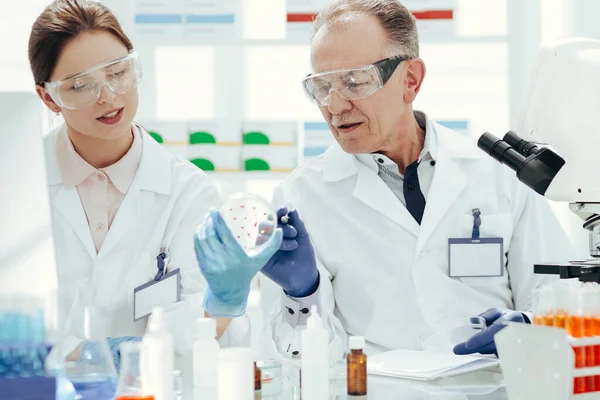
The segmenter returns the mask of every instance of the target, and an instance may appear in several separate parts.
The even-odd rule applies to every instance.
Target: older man
[[[275,190],[274,205],[292,204],[295,210],[279,209],[279,226],[284,230],[282,245],[261,270],[270,280],[262,279],[267,344],[289,358],[301,358],[300,335],[312,305],[317,304],[332,331],[332,356],[339,357],[346,348],[346,334],[365,336],[370,354],[395,348],[421,349],[425,339],[433,334],[469,322],[469,317],[481,314],[490,328],[469,342],[457,344],[455,353],[495,353],[493,335],[508,321],[527,322],[534,289],[550,278],[533,275],[533,263],[567,258],[569,242],[546,201],[519,182],[512,173],[478,150],[469,138],[441,126],[412,106],[424,81],[426,68],[419,56],[419,45],[415,19],[409,11],[396,0],[339,0],[324,9],[315,20],[311,57],[314,72],[302,81],[306,94],[320,109],[337,143],[318,159],[297,169]]]

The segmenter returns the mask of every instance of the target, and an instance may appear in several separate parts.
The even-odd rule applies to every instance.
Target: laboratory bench
[[[502,374],[497,371],[478,371],[460,376],[432,381],[425,381],[409,380],[369,375],[367,386],[368,392],[366,396],[347,396],[346,391],[346,383],[345,379],[330,380],[330,388],[329,399],[334,400],[350,399],[387,400],[408,399],[406,400],[433,399],[462,400],[472,399],[491,400],[504,400],[508,399],[502,380]],[[298,375],[293,370],[283,374],[284,378],[281,383],[281,390],[272,391],[266,384],[261,394],[255,393],[255,399],[276,400],[301,400],[300,393]],[[212,398],[216,399],[214,393],[206,393],[187,386],[182,400],[208,400]]]

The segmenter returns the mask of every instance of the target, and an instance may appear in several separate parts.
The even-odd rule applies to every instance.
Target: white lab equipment
[[[323,323],[316,306],[312,306],[310,313],[311,313],[307,321],[307,328],[301,332],[301,372],[302,376],[301,381],[302,398],[318,400],[325,400],[329,399],[329,334]]]
[[[600,164],[596,151],[600,143],[600,138],[595,132],[596,121],[594,117],[600,104],[600,100],[597,95],[600,82],[595,76],[600,63],[600,46],[597,40],[582,38],[569,38],[540,46],[533,68],[531,78],[525,92],[515,132],[507,132],[502,141],[487,133],[480,138],[478,145],[498,161],[504,163],[516,172],[520,180],[532,189],[551,200],[569,202],[570,209],[584,221],[583,228],[589,231],[589,248],[591,257],[600,258],[600,186],[597,175]],[[585,275],[593,274],[600,277],[598,268],[586,270]],[[579,268],[586,263],[577,262],[574,275],[565,277],[579,276]]]
[[[161,308],[154,308],[148,324],[148,331],[144,336],[142,340],[141,365],[141,372],[142,390],[153,395],[156,400],[173,400],[174,394],[174,380],[173,375],[174,365],[173,340],[166,326],[165,310]]]
[[[253,350],[246,348],[229,348],[219,350],[219,356],[217,373],[218,391],[218,400],[252,400],[254,397],[254,375]]]
[[[600,65],[600,41],[583,38],[570,38],[543,45],[538,53],[520,112],[519,124],[515,132],[509,132],[502,141],[490,135],[480,138],[480,147],[499,161],[505,163],[516,172],[520,180],[538,193],[553,200],[570,202],[570,208],[584,220],[583,227],[588,231],[591,260],[569,262],[558,260],[552,264],[535,263],[535,271],[541,274],[560,274],[561,278],[577,277],[583,281],[600,281],[600,275],[600,182],[598,175],[600,164],[597,154],[600,138],[595,129],[597,125],[597,111],[600,106],[598,69]],[[597,398],[597,393],[574,393],[574,379],[600,375],[600,367],[583,367],[576,365],[573,347],[598,346],[600,342],[597,337],[587,338],[573,338],[564,330],[553,327],[511,324],[496,335],[495,340],[510,398],[542,398],[550,400]],[[548,293],[543,292],[538,295],[538,309],[542,312],[555,307],[547,297]],[[580,310],[591,305],[578,303]]]
[[[196,340],[193,347],[193,381],[195,387],[210,388],[216,388],[217,376],[217,366],[219,349],[219,345],[216,339],[217,331],[216,320],[211,318],[200,318],[196,320]]]
[[[595,114],[600,104],[600,99],[597,95],[600,84],[596,74],[597,70],[600,65],[600,48],[598,40],[582,38],[571,38],[540,46],[519,113],[516,131],[523,139],[552,147],[566,162],[550,183],[544,195],[553,200],[580,203],[591,203],[600,202],[600,185],[597,178],[596,167],[600,166],[596,151],[600,143],[600,137],[595,134],[592,127],[596,126]]]

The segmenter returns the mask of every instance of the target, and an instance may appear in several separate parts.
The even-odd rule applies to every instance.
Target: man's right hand
[[[314,250],[307,231],[296,210],[288,211],[285,207],[279,209],[277,213],[278,225],[283,231],[283,239],[279,249],[262,268],[261,272],[280,286],[290,297],[305,297],[311,295],[317,290],[319,283],[319,277]],[[286,215],[287,223],[281,221]]]

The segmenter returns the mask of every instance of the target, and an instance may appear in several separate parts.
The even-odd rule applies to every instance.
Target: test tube
[[[45,347],[44,322],[44,308],[43,301],[37,297],[32,297],[31,302],[31,308],[30,341],[31,345],[29,350],[31,359],[32,373],[38,376],[44,376],[45,374],[44,366],[46,345]]]
[[[546,287],[536,288],[533,294],[533,325],[544,325],[545,301],[546,291]]]
[[[7,316],[7,312],[9,308],[8,303],[9,299],[5,295],[1,295],[0,298],[0,378],[6,376],[9,372],[9,359],[10,355],[9,346],[9,331],[10,329]]]
[[[533,323],[536,325],[551,326],[552,324],[548,325],[548,323],[552,314],[552,302],[551,300],[553,292],[552,288],[548,286],[542,286],[544,287],[537,288],[534,293],[533,319]]]
[[[17,310],[18,320],[17,326],[18,340],[15,350],[20,357],[18,373],[20,377],[29,377],[33,376],[34,362],[31,352],[33,345],[33,339],[32,335],[33,327],[33,309],[34,307],[32,299],[26,296],[19,296],[19,306]]]
[[[594,317],[596,293],[593,283],[586,283],[582,289],[584,320],[583,318],[584,337],[594,337]],[[585,346],[585,352],[586,356],[585,361],[585,367],[595,367],[595,346]],[[586,383],[586,392],[592,392],[596,390],[595,378],[593,376],[585,377]]]
[[[575,338],[582,338],[584,335],[583,319],[584,313],[583,299],[584,300],[582,285],[573,285],[570,290],[570,299],[569,316],[566,325],[568,334]],[[585,347],[578,347],[574,346],[575,360],[575,368],[581,368],[585,367],[586,356]],[[577,394],[586,393],[586,381],[584,377],[576,377],[574,380],[574,386],[573,393]]]
[[[22,316],[21,309],[22,305],[21,298],[17,295],[10,295],[9,300],[9,307],[6,313],[6,315],[8,326],[8,350],[9,368],[7,376],[12,378],[16,378],[21,374],[22,366],[22,356],[20,351],[22,324]]]
[[[554,320],[553,318],[554,325],[552,326],[563,329],[566,329],[566,322],[568,314],[569,304],[569,285],[564,282],[560,281],[553,285],[554,305]]]
[[[594,334],[596,338],[600,337],[600,285],[596,284],[594,286]],[[598,367],[600,366],[600,345],[594,346],[595,360],[595,366]],[[600,390],[600,374],[594,377],[595,386],[595,390],[598,391]]]

